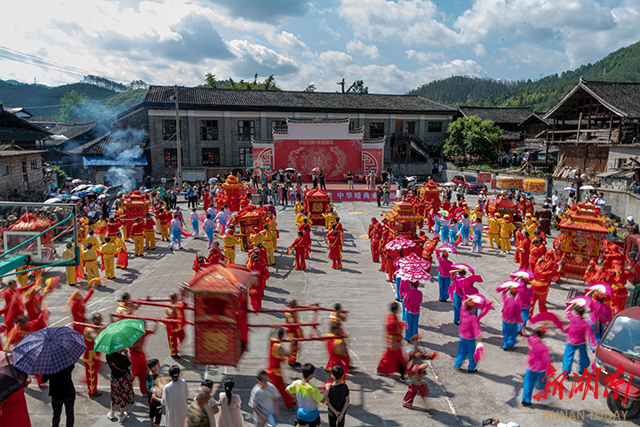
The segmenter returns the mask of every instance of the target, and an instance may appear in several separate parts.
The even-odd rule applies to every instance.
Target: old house
[[[26,150],[35,150],[41,148],[45,139],[51,134],[49,132],[31,123],[7,110],[0,103],[0,144],[14,144]]]
[[[606,172],[610,153],[619,153],[616,158],[640,154],[637,148],[630,145],[637,142],[640,128],[640,82],[610,82],[588,81],[581,79],[577,86],[557,105],[545,115],[545,119],[552,119],[552,124],[547,134],[547,146],[558,146],[560,150],[556,171],[554,175],[558,176],[568,169],[577,168],[583,173],[594,174]]]
[[[48,191],[48,185],[44,182],[42,159],[43,150],[26,150],[11,144],[0,144],[0,200],[7,200],[16,196],[22,196],[31,201],[43,201],[47,197]]]

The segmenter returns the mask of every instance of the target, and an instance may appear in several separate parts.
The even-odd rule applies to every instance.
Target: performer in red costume
[[[331,269],[342,269],[342,254],[342,242],[338,231],[334,230],[333,231],[329,231],[325,237],[327,244],[329,247],[329,252],[328,257],[333,261]]]
[[[333,322],[331,326],[331,333],[326,336],[330,338],[326,340],[327,350],[329,355],[329,359],[325,368],[329,372],[333,366],[339,366],[343,368],[344,372],[343,382],[347,380],[347,373],[349,366],[348,351],[343,337],[341,334],[341,326],[340,322]]]
[[[295,250],[295,258],[294,269],[298,269],[302,270],[306,269],[305,253],[304,238],[302,231],[298,231],[298,236],[289,248],[290,250],[293,249]]]
[[[102,393],[98,389],[98,375],[100,368],[100,357],[98,353],[94,351],[94,340],[103,328],[102,323],[102,317],[100,313],[96,313],[91,316],[91,326],[84,327],[83,333],[87,349],[85,351],[83,355],[83,360],[85,368],[85,376],[88,389],[88,393],[90,397],[99,397]]]
[[[404,378],[406,362],[402,349],[402,343],[404,326],[403,322],[399,321],[397,316],[400,309],[398,302],[392,302],[390,305],[390,312],[386,316],[385,332],[384,335],[386,346],[385,351],[381,359],[377,368],[377,373],[385,375],[393,375],[396,371]]]
[[[167,334],[171,355],[175,359],[179,359],[178,350],[179,344],[185,339],[184,325],[187,323],[184,315],[184,304],[178,300],[178,295],[175,293],[170,293],[170,303],[171,307],[167,307],[165,315],[166,318],[171,319],[178,320],[178,322],[171,322],[166,324]]]
[[[531,282],[531,289],[534,293],[529,316],[532,317],[535,309],[536,302],[538,302],[539,312],[547,312],[546,302],[551,282],[551,281],[558,280],[559,273],[564,263],[562,259],[558,260],[553,254],[553,252],[547,252],[544,258],[540,258],[533,268],[534,275],[535,279]]]
[[[85,297],[82,297],[80,290],[74,291],[67,302],[67,306],[70,307],[71,312],[74,322],[82,323],[86,323],[85,314],[86,304],[94,293],[94,287],[90,288]],[[84,331],[84,326],[74,325],[73,329],[82,334]]]
[[[262,263],[258,255],[254,254],[247,263],[247,268],[257,275],[258,281],[249,291],[250,302],[253,310],[257,311],[261,309],[262,305],[262,299],[264,295],[264,290],[266,287],[266,281],[269,277],[268,269],[264,263]]]
[[[285,332],[284,328],[280,327],[275,330],[275,337],[270,337],[269,358],[268,366],[266,370],[271,382],[280,393],[287,408],[291,408],[295,403],[293,396],[286,392],[286,387],[282,377],[281,364],[282,361],[290,356],[290,352],[284,348],[281,342],[285,337]]]
[[[157,320],[154,327],[152,330],[145,330],[145,334],[136,341],[129,349],[131,364],[131,371],[134,377],[137,377],[139,381],[139,387],[140,391],[143,396],[147,396],[147,390],[146,375],[148,371],[147,360],[144,351],[144,342],[148,335],[153,334],[156,332],[158,325]]]
[[[287,301],[287,305],[291,310],[284,313],[286,324],[295,324],[300,323],[299,318],[299,312],[294,310],[297,306],[297,302],[293,297]],[[288,360],[290,366],[295,368],[300,366],[300,364],[297,360],[297,356],[299,349],[299,345],[296,341],[292,341],[290,348],[290,354]],[[297,326],[287,326],[286,328],[287,334],[289,338],[303,338],[304,336],[301,327]]]

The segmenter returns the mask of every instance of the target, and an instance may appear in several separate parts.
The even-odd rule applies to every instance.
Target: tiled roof
[[[9,143],[11,142],[7,143],[0,143],[0,151],[15,150],[21,151],[24,150],[23,148],[13,143]]]
[[[178,87],[178,100],[181,107],[192,106],[201,109],[249,110],[253,111],[257,109],[273,111],[285,111],[338,112],[346,114],[358,112],[368,113],[377,112],[419,113],[432,112],[455,114],[455,109],[419,96],[399,95],[364,94],[312,92],[274,91],[242,90],[194,88]],[[173,108],[174,102],[170,99],[174,94],[174,87],[150,86],[145,96],[144,103],[150,106]]]
[[[45,130],[39,131],[30,129],[16,128],[0,128],[0,141],[10,142],[11,141],[21,142],[41,140],[45,138],[49,135]]]
[[[46,152],[46,150],[6,150],[4,151],[0,151],[0,157],[5,157],[22,156],[34,154],[42,154]]]
[[[506,123],[518,125],[531,116],[535,112],[528,107],[516,107],[512,108],[492,107],[484,107],[462,106],[458,108],[465,117],[476,116],[483,120],[490,120],[497,124]]]
[[[561,101],[551,110],[547,114],[544,119],[556,116],[564,116],[573,108],[586,93],[592,96],[612,112],[619,116],[627,118],[640,118],[640,82],[613,82],[587,81],[581,80],[575,88]]]
[[[88,156],[107,156],[114,157],[118,154],[127,150],[137,147],[146,148],[148,141],[148,137],[144,140],[140,141],[140,140],[116,138],[111,138],[111,132],[101,137],[93,140],[74,149],[68,152],[72,154],[80,154]]]

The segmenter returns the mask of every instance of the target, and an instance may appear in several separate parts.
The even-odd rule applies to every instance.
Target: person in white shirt
[[[278,400],[279,392],[273,384],[269,382],[269,377],[266,371],[261,371],[257,377],[257,383],[252,389],[248,404],[254,410],[254,417],[257,427],[275,426],[278,416]]]
[[[560,198],[557,191],[554,191],[553,195],[552,196],[552,204],[553,212],[555,212],[558,205],[559,205],[560,199]]]
[[[180,369],[177,365],[173,365],[169,370],[169,375],[173,381],[165,386],[162,395],[162,405],[164,409],[166,417],[166,427],[184,427],[188,409],[187,400],[189,397],[189,387],[185,380],[180,379]]]
[[[604,197],[604,193],[600,192],[602,193],[599,193],[599,197],[596,199],[595,203],[597,206],[604,207],[606,204],[606,200]]]

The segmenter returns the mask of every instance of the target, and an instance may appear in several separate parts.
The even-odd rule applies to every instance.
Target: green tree
[[[316,91],[316,87],[315,84],[310,84],[302,91],[305,92],[314,92]]]
[[[209,88],[214,88],[212,89],[218,88],[218,87],[215,74],[207,73],[205,76],[205,83],[204,87]]]
[[[62,107],[59,112],[59,114],[54,118],[64,123],[68,123],[77,118],[91,118],[93,115],[91,109],[86,107],[90,107],[89,99],[87,95],[83,93],[79,93],[73,90],[66,93],[60,100]]]
[[[67,174],[58,166],[54,166],[52,169],[53,173],[55,173],[57,177],[57,184],[58,188],[63,189],[65,188],[67,178]]]
[[[495,159],[500,147],[500,137],[502,130],[493,122],[489,120],[482,121],[478,116],[471,116],[457,119],[456,121],[449,125],[446,132],[447,136],[442,147],[442,152],[446,158],[457,161],[463,160],[473,162],[479,161],[482,162]]]

